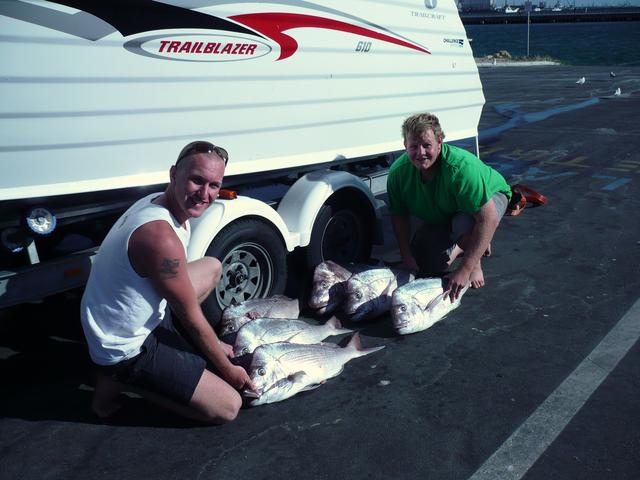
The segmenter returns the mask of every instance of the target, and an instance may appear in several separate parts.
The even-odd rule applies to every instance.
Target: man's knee
[[[219,282],[222,274],[222,267],[220,262],[217,258],[205,256],[205,257],[189,263],[187,267],[191,281],[196,291],[198,297],[201,301],[212,292]]]
[[[237,392],[233,391],[215,405],[206,405],[200,410],[206,422],[217,424],[223,424],[233,421],[237,416],[242,405],[242,401],[241,397]]]
[[[221,412],[220,419],[225,423],[235,420],[237,416],[242,405],[242,400],[240,395],[236,392],[233,392],[236,394],[228,400],[223,407],[223,411]]]
[[[210,264],[211,262],[211,267],[212,275],[211,277],[213,281],[213,285],[216,286],[219,282],[221,278],[222,274],[222,267],[221,263],[217,258],[211,257],[206,257],[211,259]]]

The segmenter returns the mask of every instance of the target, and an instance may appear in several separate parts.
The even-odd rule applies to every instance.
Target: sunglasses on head
[[[206,141],[195,141],[188,144],[184,147],[180,153],[176,162],[176,166],[184,158],[190,155],[198,153],[214,153],[224,160],[225,167],[228,161],[228,152],[223,148]]]

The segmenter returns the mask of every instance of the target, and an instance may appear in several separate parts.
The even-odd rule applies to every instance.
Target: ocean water
[[[564,64],[575,65],[640,65],[640,22],[594,22],[590,23],[530,23],[529,43],[530,55],[550,56]],[[475,58],[506,50],[514,56],[525,56],[527,52],[527,28],[526,24],[466,25],[467,36],[472,40],[471,45]]]

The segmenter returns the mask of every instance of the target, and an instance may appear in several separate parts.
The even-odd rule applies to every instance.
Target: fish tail
[[[326,321],[325,325],[335,330],[343,328],[342,327],[342,325],[339,319],[334,315],[329,319]]]
[[[331,331],[334,331],[341,334],[343,333],[347,333],[352,332],[352,330],[344,328],[343,327],[342,323],[340,321],[336,316],[333,316],[324,324],[329,327]]]
[[[356,332],[351,338],[349,343],[344,347],[355,351],[358,353],[358,356],[363,356],[368,354],[373,353],[384,348],[384,346],[381,346],[369,348],[363,348],[361,343],[360,336],[359,332]]]

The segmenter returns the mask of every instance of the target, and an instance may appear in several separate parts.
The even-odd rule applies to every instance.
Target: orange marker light
[[[232,200],[237,198],[237,192],[232,190],[224,189],[220,189],[218,197],[221,199],[228,200]]]

